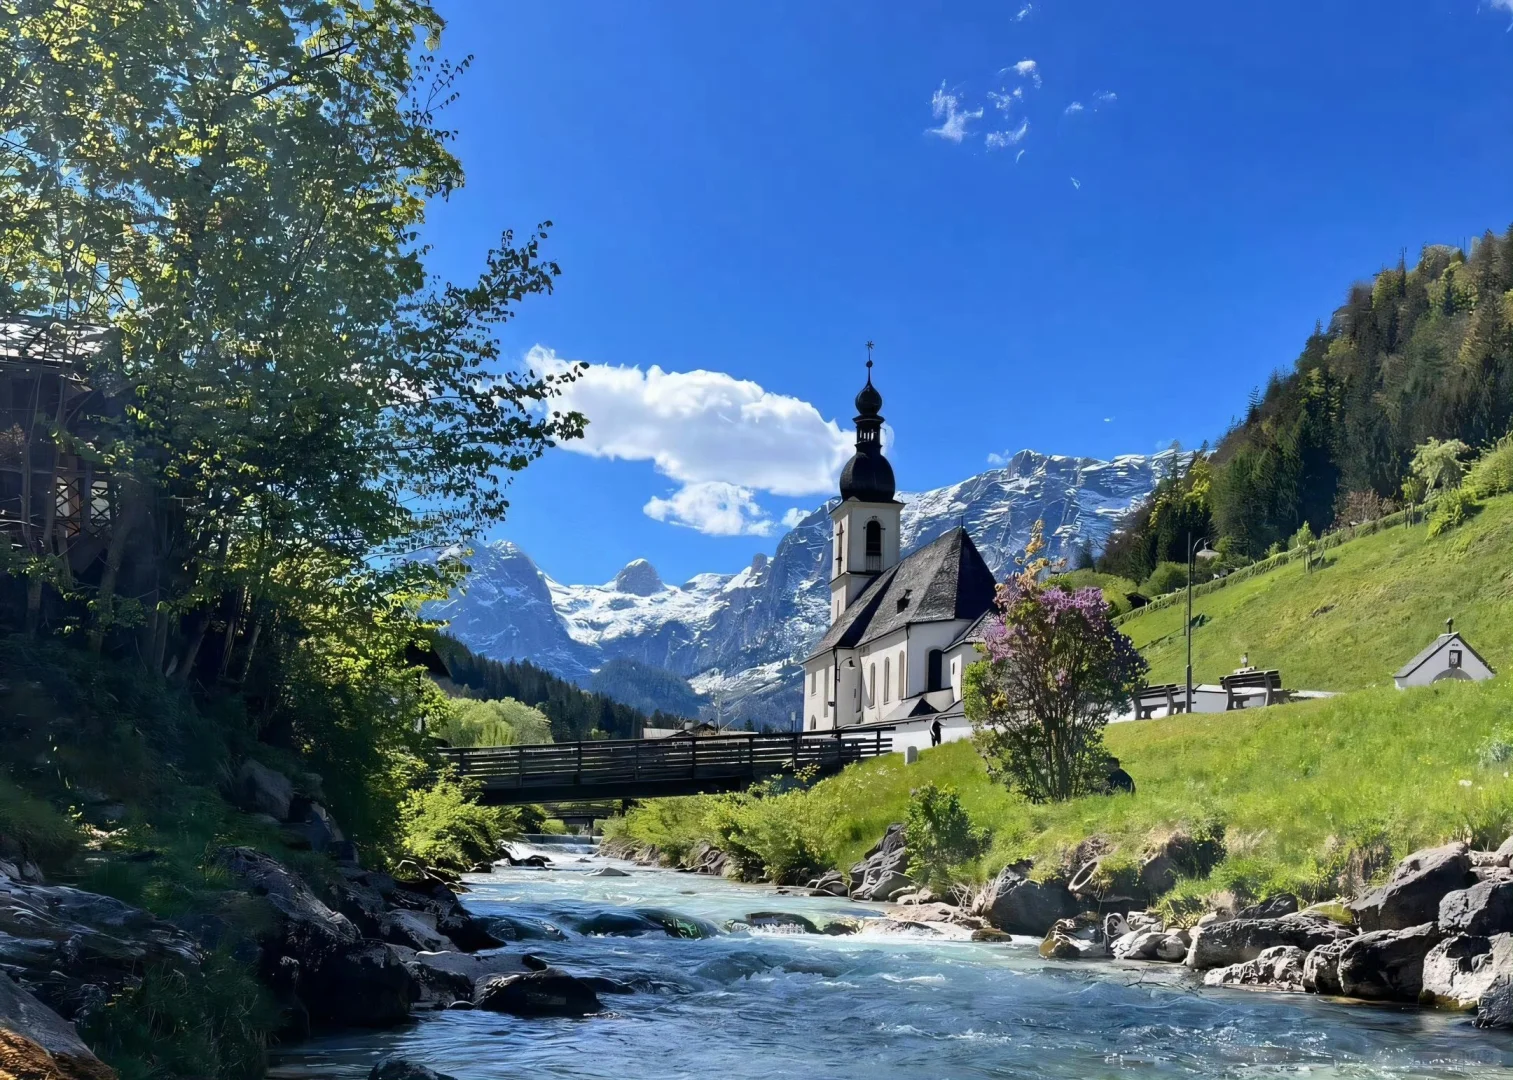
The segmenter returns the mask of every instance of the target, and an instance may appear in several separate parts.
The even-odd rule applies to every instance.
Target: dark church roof
[[[912,554],[876,578],[841,615],[810,654],[811,658],[838,648],[853,648],[913,623],[976,619],[992,607],[995,596],[994,576],[964,529],[957,527]]]

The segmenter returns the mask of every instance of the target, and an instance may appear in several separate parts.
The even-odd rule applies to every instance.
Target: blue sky
[[[732,571],[777,542],[785,515],[821,502],[843,457],[867,339],[873,339],[900,488],[919,491],[987,469],[991,455],[1023,449],[1102,457],[1216,437],[1272,369],[1289,366],[1316,318],[1327,318],[1350,283],[1428,242],[1454,242],[1513,221],[1513,0],[1131,4],[1114,0],[1008,0],[963,4],[763,2],[510,3],[442,0],[448,54],[476,56],[445,122],[456,129],[469,184],[429,218],[435,270],[465,279],[501,228],[554,220],[548,252],[565,270],[555,296],[528,302],[502,336],[507,355],[543,365],[581,359],[601,366],[575,394],[593,422],[587,444],[551,452],[515,481],[511,517],[493,535],[515,540],[559,581],[603,581],[632,558],[647,557],[673,583],[703,570]]]

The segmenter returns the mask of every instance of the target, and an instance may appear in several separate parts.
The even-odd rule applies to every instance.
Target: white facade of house
[[[1394,675],[1395,686],[1400,690],[1448,680],[1479,681],[1494,677],[1496,671],[1456,632],[1452,631],[1441,635]]]

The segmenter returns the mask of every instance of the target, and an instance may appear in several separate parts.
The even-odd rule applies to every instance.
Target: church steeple
[[[892,466],[882,454],[881,433],[884,420],[880,413],[883,397],[871,381],[873,362],[871,355],[873,344],[868,341],[867,380],[855,399],[856,452],[843,469],[840,479],[840,495],[843,500],[855,499],[865,502],[892,502],[896,488]]]
[[[882,395],[872,383],[872,343],[868,341],[867,381],[855,398],[856,451],[840,473],[841,501],[831,514],[833,525],[832,542],[831,619],[833,623],[874,579],[899,561],[901,504],[895,500],[896,485],[892,467],[881,451]]]

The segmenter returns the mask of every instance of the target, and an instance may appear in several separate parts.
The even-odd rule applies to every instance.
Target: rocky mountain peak
[[[636,559],[618,572],[613,581],[614,589],[618,592],[645,597],[664,591],[666,587],[653,566],[646,559]]]

